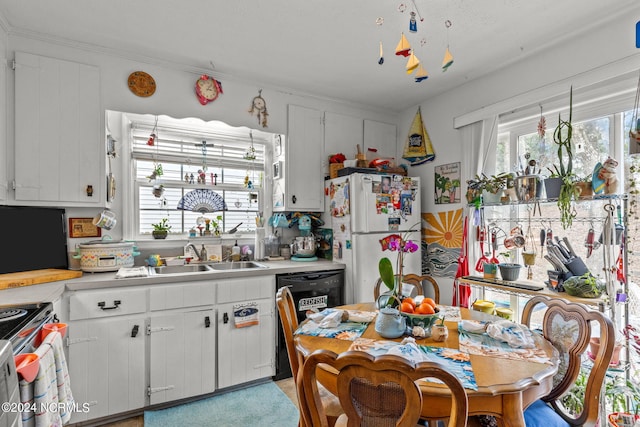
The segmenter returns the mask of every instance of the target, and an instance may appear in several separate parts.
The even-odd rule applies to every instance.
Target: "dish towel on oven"
[[[50,332],[35,352],[40,358],[40,365],[38,373],[34,381],[30,383],[24,380],[20,380],[20,395],[22,403],[28,403],[32,410],[23,411],[22,420],[24,427],[45,427],[60,426],[69,421],[71,417],[71,409],[74,403],[71,391],[67,366],[63,348],[62,335],[58,332]]]
[[[257,302],[249,302],[247,303],[235,304],[233,308],[235,327],[238,328],[246,327],[259,324],[259,311]]]

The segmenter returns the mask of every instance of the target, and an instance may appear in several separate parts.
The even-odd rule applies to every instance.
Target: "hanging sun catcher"
[[[268,114],[266,105],[266,101],[264,99],[261,95],[263,89],[260,89],[257,96],[253,98],[250,109],[247,111],[252,115],[255,113],[258,119],[258,123],[262,125],[262,127],[267,128],[267,118]]]

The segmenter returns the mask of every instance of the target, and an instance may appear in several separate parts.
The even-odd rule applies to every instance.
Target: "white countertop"
[[[324,260],[308,262],[287,261],[259,261],[259,263],[265,265],[266,269],[229,270],[192,273],[171,275],[154,275],[146,277],[121,279],[115,279],[116,272],[92,273],[85,272],[82,277],[63,281],[38,284],[24,287],[0,290],[0,305],[8,305],[38,302],[46,302],[55,301],[60,298],[65,290],[74,291],[92,289],[126,287],[170,283],[182,283],[192,281],[212,280],[230,278],[247,277],[265,275],[307,272],[331,270],[341,270],[345,268],[345,264]]]

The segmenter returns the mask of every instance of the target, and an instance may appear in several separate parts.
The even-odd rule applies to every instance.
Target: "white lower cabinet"
[[[218,390],[227,387],[275,375],[275,276],[262,276],[239,279],[228,279],[218,282],[218,302],[217,309],[218,343],[217,361],[218,369]],[[258,310],[258,324],[242,327],[237,327],[234,316],[234,308],[248,303],[256,303]]]
[[[215,390],[215,312],[213,307],[202,308],[159,314],[152,314],[148,327],[150,354],[149,366],[150,374],[149,389],[150,405],[210,393]]]
[[[120,316],[97,319],[70,321],[67,336],[69,373],[72,391],[75,400],[79,405],[88,404],[88,412],[75,412],[71,418],[72,423],[98,418],[143,407],[146,401],[146,388],[145,323],[146,313],[136,315]]]
[[[152,405],[210,393],[217,389],[273,376],[275,372],[275,275],[262,276],[107,289],[83,290],[65,293],[62,303],[61,320],[69,323],[67,345],[71,387],[76,402],[80,405],[89,403],[87,413],[77,412],[70,421],[76,423],[114,415]],[[254,302],[258,310],[258,324],[236,328],[234,306]]]

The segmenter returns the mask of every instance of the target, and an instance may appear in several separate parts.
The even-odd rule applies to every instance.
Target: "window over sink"
[[[238,230],[242,232],[254,232],[256,227],[255,216],[264,210],[264,181],[266,161],[272,157],[274,134],[243,127],[235,128],[220,122],[205,122],[199,119],[174,119],[167,116],[143,115],[108,111],[108,123],[121,123],[123,140],[120,145],[126,158],[125,167],[130,173],[123,173],[130,178],[128,194],[123,194],[133,207],[130,213],[134,223],[132,230],[135,239],[150,236],[156,224],[166,217],[170,226],[169,235],[187,236],[192,228],[199,234],[198,226],[205,218],[209,220],[212,233],[216,224],[220,234],[242,223]],[[227,209],[204,213],[192,210],[197,206],[221,205],[223,199]],[[177,209],[182,199],[185,209]],[[121,120],[112,120],[112,115],[119,116]]]

